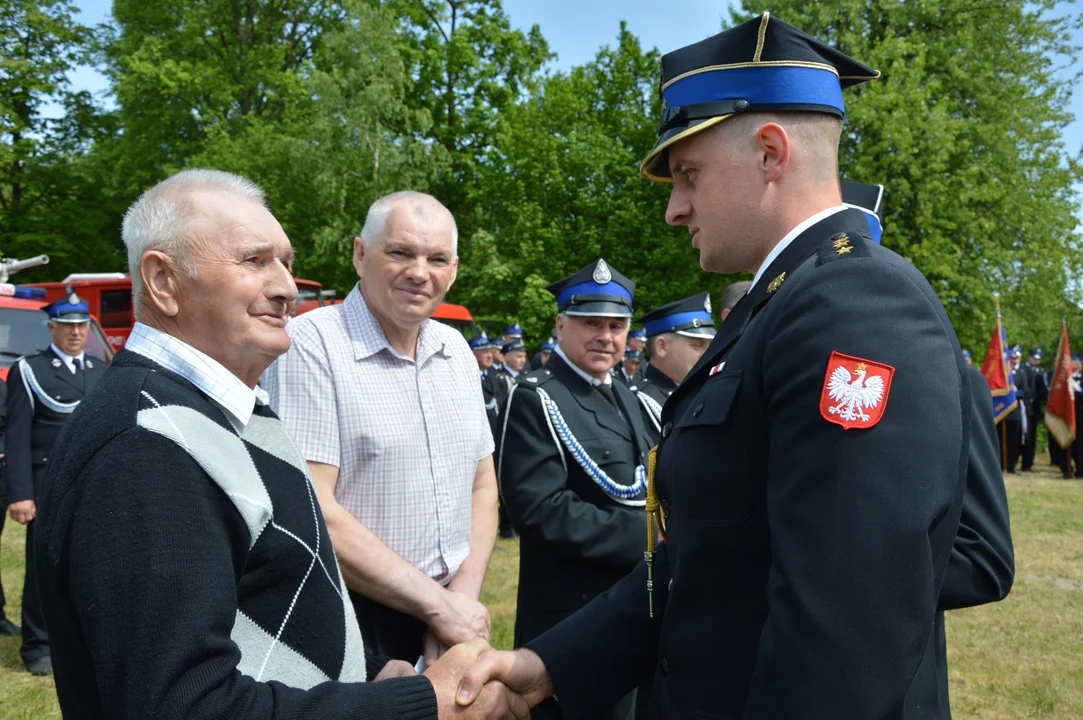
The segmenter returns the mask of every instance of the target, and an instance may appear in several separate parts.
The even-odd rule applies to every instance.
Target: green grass
[[[1035,474],[1007,478],[1017,559],[1017,578],[1011,595],[1003,603],[948,613],[949,664],[953,712],[955,720],[1002,720],[1024,718],[1078,720],[1083,714],[1083,482],[1062,480],[1045,464]],[[0,720],[46,720],[59,717],[52,678],[35,678],[24,672],[18,653],[19,639],[3,637],[0,642]],[[499,648],[512,647],[518,567],[518,547],[515,541],[499,541],[481,598],[493,615],[492,643]],[[24,529],[9,520],[0,542],[0,569],[8,599],[7,614],[17,620],[22,582]]]

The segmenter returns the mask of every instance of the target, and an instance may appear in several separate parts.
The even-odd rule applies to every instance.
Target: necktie
[[[85,388],[85,375],[82,361],[78,358],[73,358],[72,362],[75,369],[74,378],[78,386]]]
[[[602,384],[597,386],[597,389],[609,403],[619,410],[613,389],[610,384]]]

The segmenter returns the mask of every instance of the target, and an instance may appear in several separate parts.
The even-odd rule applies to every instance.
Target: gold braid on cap
[[[644,554],[648,574],[647,585],[649,600],[649,617],[654,618],[653,597],[653,557],[656,545],[656,538],[660,535],[663,540],[666,538],[665,519],[657,493],[655,478],[656,474],[658,445],[649,450],[648,461],[647,492],[645,502],[645,508],[647,512],[647,549]]]

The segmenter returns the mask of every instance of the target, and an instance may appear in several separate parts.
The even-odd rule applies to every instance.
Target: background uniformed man
[[[509,399],[498,470],[501,492],[520,537],[520,568],[515,643],[518,648],[579,609],[626,574],[642,557],[647,523],[643,507],[646,457],[651,445],[636,397],[623,385],[612,380],[608,370],[624,352],[635,284],[601,260],[548,287],[558,301],[557,345],[547,365],[520,380]],[[631,717],[634,699],[614,697],[594,717]],[[537,708],[531,717],[557,717],[555,707]]]
[[[1017,372],[1017,383],[1021,378],[1026,388],[1026,398],[1027,432],[1022,450],[1021,471],[1026,472],[1032,471],[1037,447],[1038,424],[1044,417],[1043,410],[1048,394],[1044,373],[1040,367],[1045,353],[1040,349],[1036,348],[1029,351],[1027,362],[1021,365]]]
[[[656,435],[655,444],[660,438],[660,419],[662,406],[707,349],[716,332],[708,293],[704,292],[693,296],[669,303],[650,312],[635,321],[645,325],[651,362],[643,378],[637,385],[638,395],[652,422],[652,429]]]
[[[644,363],[644,358],[641,352],[628,348],[625,352],[622,361],[614,373],[615,378],[628,387],[634,389],[642,377],[642,371],[641,367]]]
[[[531,362],[532,369],[536,369],[544,367],[556,345],[556,339],[555,334],[542,343],[539,351],[535,355]]]
[[[592,604],[514,653],[487,652],[462,680],[467,703],[486,678],[499,678],[533,703],[555,692],[568,717],[585,717],[641,681],[644,670],[654,667],[652,717],[738,717],[746,719],[896,718],[908,720],[941,718],[938,693],[948,669],[934,632],[940,591],[960,519],[973,402],[961,350],[942,305],[917,268],[869,238],[864,213],[842,206],[837,163],[843,88],[879,74],[766,13],[761,17],[662,57],[663,119],[657,144],[641,168],[649,179],[673,181],[666,221],[689,228],[703,268],[721,274],[752,272],[753,289],[738,302],[701,359],[665,404],[655,481],[667,539],[647,561]]]
[[[1016,388],[1018,403],[1014,410],[1001,422],[1005,425],[1004,431],[999,433],[1002,445],[1002,457],[1006,457],[1006,472],[1015,474],[1021,451],[1024,434],[1024,409],[1028,402],[1026,379],[1019,371],[1022,352],[1019,347],[1014,347],[1009,350],[1010,364],[1009,369],[1012,382]]]
[[[724,291],[720,299],[720,320],[725,321],[735,305],[748,293],[752,286],[752,281],[738,281],[730,284]]]
[[[47,635],[41,611],[34,560],[33,523],[36,512],[35,498],[44,478],[53,447],[62,427],[78,404],[93,387],[106,369],[105,360],[84,354],[90,319],[87,303],[73,293],[43,308],[52,340],[50,347],[39,353],[22,358],[11,367],[7,382],[5,449],[6,453],[8,510],[14,520],[27,526],[26,541],[26,567],[22,603],[22,642],[20,654],[28,671],[36,675],[47,675],[52,669]]]

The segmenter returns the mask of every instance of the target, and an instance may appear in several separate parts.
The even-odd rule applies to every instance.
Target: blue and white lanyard
[[[79,404],[79,400],[71,403],[62,403],[54,399],[42,389],[33,371],[24,358],[20,358],[18,362],[22,379],[31,401],[32,409],[35,394],[43,405],[56,413],[71,414]]]
[[[638,507],[645,506],[645,499],[634,499],[646,490],[647,483],[646,470],[642,464],[635,468],[635,482],[629,486],[621,485],[613,481],[589,456],[573,434],[561,414],[557,405],[540,387],[537,391],[548,416],[552,423],[551,428],[572,456],[587,474],[607,495],[623,504]]]

